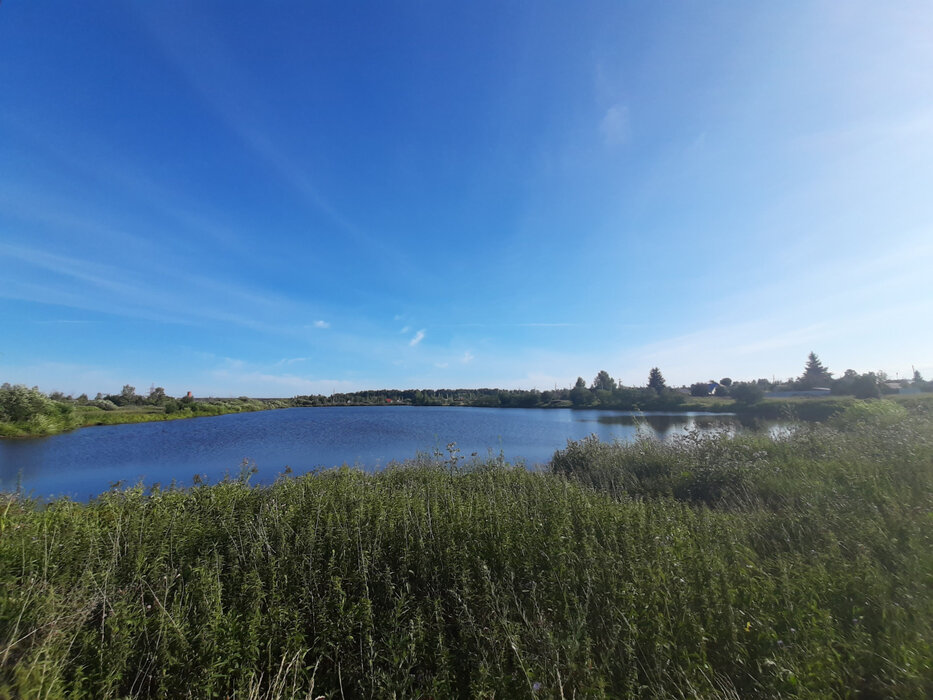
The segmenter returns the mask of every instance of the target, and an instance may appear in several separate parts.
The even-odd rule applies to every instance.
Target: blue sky
[[[739,379],[799,375],[811,349],[831,368],[933,374],[933,5],[928,2],[653,3],[9,2],[0,8],[0,380],[77,393],[164,386],[170,394],[280,396],[373,388],[492,386],[547,389],[606,370],[627,384],[644,384],[653,365],[674,385],[727,376]]]

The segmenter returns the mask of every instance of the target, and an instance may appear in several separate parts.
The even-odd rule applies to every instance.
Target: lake
[[[259,469],[252,482],[269,483],[288,466],[297,474],[316,468],[346,464],[372,470],[424,453],[447,452],[447,445],[454,442],[463,457],[504,454],[507,460],[532,466],[545,463],[570,439],[577,440],[594,433],[604,440],[633,440],[641,431],[665,440],[689,430],[735,430],[739,422],[731,414],[637,414],[619,411],[468,408],[464,407],[343,407],[335,408],[294,408],[173,421],[93,427],[44,438],[0,441],[0,490],[11,491],[21,486],[26,493],[38,497],[66,495],[81,501],[107,490],[115,482],[169,485],[173,481],[188,486],[196,474],[213,483],[228,473],[236,477],[245,459]]]

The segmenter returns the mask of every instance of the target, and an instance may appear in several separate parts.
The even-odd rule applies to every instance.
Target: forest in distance
[[[810,353],[801,376],[778,382],[761,378],[754,381],[734,381],[728,377],[680,387],[669,387],[659,367],[652,368],[644,386],[626,386],[601,369],[589,384],[580,376],[572,387],[543,390],[482,388],[468,389],[384,389],[322,395],[300,395],[289,398],[200,398],[189,393],[180,399],[167,395],[163,387],[152,386],[147,395],[136,394],[136,388],[127,384],[116,394],[99,393],[92,399],[85,394],[75,397],[57,391],[46,394],[35,387],[5,383],[0,387],[0,437],[22,437],[48,435],[86,426],[170,420],[291,407],[384,406],[453,406],[503,408],[578,408],[634,411],[735,412],[768,419],[788,415],[807,420],[822,420],[844,408],[847,400],[877,398],[886,395],[933,393],[933,381],[926,381],[917,370],[909,380],[892,380],[883,372],[858,373],[850,368],[836,379],[815,353]]]

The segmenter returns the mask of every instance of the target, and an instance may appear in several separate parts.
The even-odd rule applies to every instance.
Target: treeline
[[[389,405],[497,407],[516,408],[549,408],[594,407],[623,409],[666,410],[677,408],[685,402],[684,393],[668,388],[659,370],[655,367],[649,377],[648,385],[643,387],[629,387],[620,385],[605,371],[600,371],[589,386],[581,376],[573,387],[548,390],[515,390],[492,388],[464,389],[422,389],[396,390],[388,389],[321,395],[296,396],[293,402],[299,406]]]
[[[685,398],[682,394],[667,392],[660,394],[643,389],[624,387],[611,392],[601,394],[585,388],[586,393],[578,392],[574,394],[572,389],[538,390],[509,390],[489,388],[471,389],[461,389],[385,390],[334,394],[330,396],[314,395],[297,397],[293,400],[296,406],[363,406],[386,405],[429,406],[455,406],[521,408],[564,408],[577,407],[658,410],[674,409],[684,404]]]
[[[918,370],[914,370],[911,379],[890,379],[884,371],[860,373],[852,369],[847,369],[836,379],[815,353],[810,352],[803,373],[798,377],[778,382],[761,378],[754,382],[734,383],[727,377],[718,381],[712,380],[692,384],[689,391],[692,396],[710,396],[731,397],[740,402],[749,403],[763,398],[766,392],[796,392],[828,390],[830,394],[838,396],[853,396],[859,399],[878,398],[882,396],[906,392],[915,393],[933,391],[933,381],[926,381]]]
[[[883,371],[860,373],[848,368],[838,379],[823,365],[816,354],[811,352],[801,376],[781,381],[774,381],[762,378],[752,381],[734,381],[729,377],[696,382],[688,386],[669,388],[659,368],[651,368],[646,385],[626,386],[601,369],[590,383],[579,377],[573,387],[548,390],[509,390],[493,388],[465,389],[373,390],[325,395],[296,396],[292,404],[299,406],[388,405],[501,407],[532,408],[605,408],[621,410],[677,410],[691,398],[716,397],[732,399],[740,407],[756,404],[765,398],[769,392],[780,392],[826,390],[833,395],[868,399],[906,391],[933,392],[933,381],[927,381],[915,370],[912,380],[890,380]],[[703,407],[691,404],[694,409]]]

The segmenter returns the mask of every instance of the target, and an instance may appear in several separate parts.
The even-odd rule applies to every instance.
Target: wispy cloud
[[[291,396],[297,394],[327,394],[337,391],[354,391],[365,387],[347,380],[315,377],[295,367],[310,359],[305,357],[285,358],[273,363],[260,363],[235,358],[214,356],[210,353],[197,353],[205,359],[213,360],[214,366],[198,379],[192,387],[196,394],[219,396],[245,395],[259,397]]]
[[[423,329],[417,332],[414,337],[410,340],[409,345],[413,347],[418,345],[425,337],[425,330]]]
[[[322,320],[316,320],[313,324],[314,328],[325,329],[330,328],[330,323],[326,321]]]
[[[244,250],[243,240],[232,223],[222,224],[224,212],[215,210],[206,211],[209,205],[202,199],[191,200],[189,196],[152,179],[145,168],[141,169],[129,158],[115,154],[106,140],[84,132],[79,140],[70,135],[67,139],[57,140],[29,122],[5,120],[4,128],[15,128],[18,140],[26,142],[39,153],[55,161],[57,170],[82,172],[82,179],[120,191],[119,198],[129,197],[156,209],[159,217],[164,216],[175,221],[170,227],[148,228],[149,236],[139,234],[148,227],[136,220],[120,222],[121,218],[114,210],[103,213],[94,207],[92,199],[36,191],[26,186],[14,189],[4,183],[5,194],[0,196],[4,212],[25,222],[39,223],[73,233],[77,228],[93,236],[96,242],[108,240],[121,247],[124,253],[131,249],[138,255],[151,256],[158,250],[171,250],[188,255],[195,254],[191,244],[206,238],[222,245],[225,250]]]
[[[460,362],[464,364],[468,364],[472,362],[475,358],[475,357],[470,351],[466,351],[460,358]]]
[[[411,327],[407,325],[400,330],[400,334],[406,334],[411,331]]]
[[[205,393],[220,395],[235,395],[240,394],[263,397],[269,397],[273,395],[284,396],[299,394],[327,394],[337,391],[351,391],[360,388],[355,384],[344,380],[307,378],[291,374],[278,374],[256,370],[234,371],[219,369],[211,373],[212,380],[220,383],[217,388],[211,389]]]
[[[605,145],[614,147],[622,145],[628,142],[630,135],[629,113],[628,108],[620,104],[616,104],[609,108],[603,117],[600,124],[600,129]]]
[[[237,370],[242,369],[247,366],[246,361],[238,358],[224,357],[222,367],[225,369],[230,369]]]
[[[295,364],[308,361],[311,358],[303,357],[298,357],[294,358],[284,358],[280,360],[275,364],[278,366],[283,366]]]
[[[14,261],[13,273],[0,283],[0,297],[19,299],[134,318],[189,325],[207,321],[240,326],[264,332],[291,335],[296,330],[285,318],[287,309],[294,314],[307,313],[296,302],[277,294],[240,288],[233,284],[203,276],[190,275],[153,264],[143,271],[88,259],[57,254],[26,246],[0,243],[0,264],[6,259]],[[314,327],[325,328],[330,325],[325,321],[316,321]],[[192,305],[191,298],[199,299],[200,303]],[[132,275],[133,283],[126,281]]]
[[[81,325],[94,323],[94,321],[87,320],[65,319],[55,319],[53,320],[35,320],[31,323],[42,325],[69,325],[67,324]]]
[[[308,205],[322,214],[356,244],[359,250],[369,255],[391,261],[392,267],[398,270],[413,271],[408,257],[387,243],[391,239],[373,234],[358,225],[331,203],[319,181],[308,168],[306,159],[295,158],[293,148],[277,137],[277,132],[264,125],[273,121],[255,84],[250,81],[235,46],[226,42],[207,16],[188,10],[187,22],[167,24],[163,13],[146,8],[139,11],[140,16],[167,58],[184,78],[215,111],[217,115],[242,141],[256,158],[272,169]],[[191,50],[197,47],[199,62],[190,61]]]
[[[563,327],[582,327],[588,325],[583,323],[551,322],[502,323],[476,322],[465,322],[463,323],[441,324],[436,324],[442,327],[449,328],[503,328],[552,327],[556,328]],[[407,327],[401,332],[407,332],[411,327]],[[633,324],[623,324],[626,325],[635,325]]]
[[[81,393],[93,394],[98,391],[105,391],[112,387],[115,392],[126,382],[126,377],[120,376],[119,371],[112,367],[103,367],[87,364],[41,361],[32,364],[24,365],[6,365],[0,362],[0,375],[4,380],[14,384],[22,383],[30,386],[39,384],[42,391],[49,392],[58,390],[76,396]],[[136,386],[144,385],[142,381],[137,381]]]

